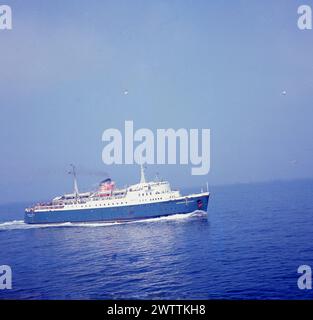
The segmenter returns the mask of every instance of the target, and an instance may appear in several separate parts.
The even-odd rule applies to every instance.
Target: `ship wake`
[[[178,214],[160,217],[154,218],[145,219],[133,221],[121,222],[97,222],[75,223],[70,222],[55,224],[27,224],[22,220],[16,220],[0,223],[0,231],[9,230],[29,229],[46,228],[50,228],[81,227],[107,227],[112,226],[129,224],[146,223],[152,223],[166,221],[177,221],[184,220],[197,217],[204,217],[208,214],[203,211],[196,211],[186,214]]]

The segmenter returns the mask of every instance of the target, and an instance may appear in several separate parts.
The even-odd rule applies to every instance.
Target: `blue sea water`
[[[113,224],[66,224],[59,226],[27,226],[22,221],[24,204],[1,205],[0,211],[0,265],[6,264],[11,266],[13,274],[13,290],[0,290],[0,299],[313,299],[313,291],[298,290],[297,281],[298,277],[297,270],[299,265],[306,264],[313,266],[313,180],[302,181],[247,184],[211,188],[211,198],[207,215],[181,215],[138,222]]]

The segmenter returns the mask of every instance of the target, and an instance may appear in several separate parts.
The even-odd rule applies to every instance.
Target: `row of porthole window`
[[[139,192],[139,196],[144,196],[147,195],[145,196],[152,195],[152,192],[148,193],[144,193],[140,194]],[[161,191],[163,192],[156,192],[155,194],[165,193],[165,191]]]
[[[150,200],[161,200],[164,198],[153,198],[151,199],[147,199]],[[175,198],[175,196],[171,196],[169,197],[170,199]],[[145,201],[144,199],[143,201]],[[141,200],[140,199],[140,201],[141,201]]]
[[[117,205],[122,204],[120,205],[125,204],[122,202],[120,203],[114,203],[110,204],[109,202],[108,206],[111,205]],[[154,199],[149,199],[153,201],[158,200],[162,200],[162,198],[152,198]],[[86,208],[88,207],[91,207],[91,205],[87,206],[89,205],[84,205],[86,206],[81,206]],[[104,206],[106,206],[106,204],[102,204],[104,205],[99,205],[101,207]],[[174,198],[174,196],[169,197],[172,198]],[[126,202],[125,202],[126,205],[128,203]],[[97,207],[98,205],[94,205]]]
[[[107,204],[108,206],[113,205],[125,204],[122,202],[120,203],[115,203],[109,204],[111,203]],[[84,205],[86,206],[81,206],[86,208],[89,207],[93,207],[90,205]],[[102,207],[107,205],[105,204],[101,204],[103,205],[99,205],[99,207]],[[98,207],[97,203],[95,206]],[[127,204],[127,202],[124,203]]]

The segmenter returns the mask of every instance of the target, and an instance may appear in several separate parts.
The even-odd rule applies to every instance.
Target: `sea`
[[[300,275],[297,271],[300,265],[313,266],[313,180],[230,185],[210,187],[211,197],[207,213],[200,212],[128,223],[100,223],[48,225],[26,225],[23,221],[23,210],[29,203],[0,204],[0,265],[9,265],[12,270],[12,290],[0,290],[0,299],[313,299],[313,290],[300,290],[297,283]],[[182,190],[188,192],[198,190]]]

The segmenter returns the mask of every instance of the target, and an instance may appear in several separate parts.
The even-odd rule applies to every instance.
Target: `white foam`
[[[166,216],[154,218],[152,218],[140,220],[129,222],[132,223],[138,223],[143,222],[145,223],[150,222],[169,221],[184,220],[192,217],[205,216],[207,213],[203,211],[193,211],[195,212],[184,214],[177,214]]]
[[[22,220],[13,220],[15,221],[10,221],[2,223],[0,223],[0,231],[3,230],[10,230],[23,229],[42,228],[53,227],[60,226],[64,227],[65,226],[71,225],[71,223],[64,223],[56,225],[57,224],[41,224],[35,225],[27,224]]]
[[[26,229],[43,228],[47,228],[54,227],[52,228],[63,227],[105,227],[119,225],[124,224],[147,223],[166,221],[173,221],[184,220],[193,217],[204,217],[207,213],[203,211],[193,211],[195,212],[184,214],[178,214],[161,217],[155,218],[151,218],[126,222],[97,222],[75,223],[69,222],[57,224],[27,224],[22,220],[17,220],[0,223],[0,230],[11,230]]]

